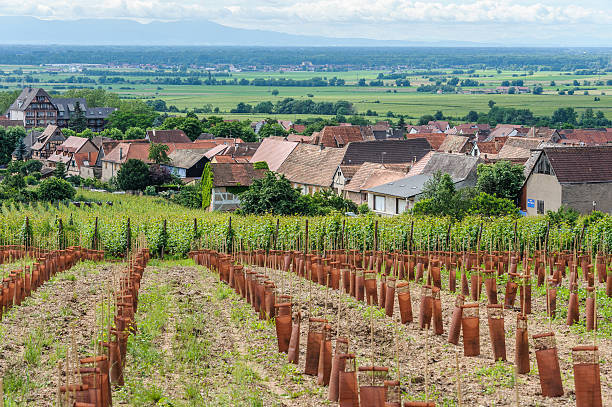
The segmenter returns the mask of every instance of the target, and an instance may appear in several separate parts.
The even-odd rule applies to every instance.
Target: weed
[[[42,329],[36,328],[34,331],[29,333],[25,340],[24,344],[25,348],[24,355],[24,359],[29,365],[33,366],[37,366],[39,365],[43,350],[49,347],[53,341]]]

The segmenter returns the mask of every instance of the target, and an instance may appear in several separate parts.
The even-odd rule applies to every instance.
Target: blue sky
[[[206,19],[234,27],[270,30],[295,34],[423,41],[454,40],[517,45],[612,45],[612,0],[464,0],[421,0],[417,1],[399,0],[216,0],[79,0],[21,0],[17,8],[14,2],[0,0],[0,15],[25,15],[49,19],[103,18],[124,18],[145,22],[156,20]]]

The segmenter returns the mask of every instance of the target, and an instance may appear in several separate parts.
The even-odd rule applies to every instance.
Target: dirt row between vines
[[[414,323],[403,326],[399,324],[399,307],[395,299],[394,319],[385,316],[384,311],[377,308],[373,314],[374,338],[374,347],[371,347],[370,308],[349,296],[307,281],[294,275],[267,269],[267,273],[276,285],[278,293],[292,295],[295,302],[300,304],[303,317],[307,316],[310,308],[314,317],[325,317],[332,322],[334,337],[338,326],[338,304],[341,304],[340,335],[350,338],[349,351],[356,354],[360,365],[371,365],[374,352],[374,364],[389,367],[392,378],[397,379],[397,354],[399,354],[404,400],[423,400],[426,394],[426,382],[428,382],[430,399],[436,400],[439,406],[451,406],[457,404],[457,385],[456,352],[458,354],[463,406],[516,406],[516,395],[514,385],[514,356],[516,319],[517,311],[505,310],[506,349],[508,362],[494,362],[486,314],[486,300],[481,301],[480,314],[480,329],[481,355],[477,357],[463,357],[463,344],[461,339],[457,347],[446,342],[456,295],[444,290],[441,295],[445,335],[437,336],[419,329],[418,317],[419,313],[420,286],[412,281],[411,292]],[[518,375],[520,406],[575,406],[573,370],[571,348],[579,344],[593,344],[593,335],[575,333],[560,320],[553,320],[552,327],[556,335],[565,396],[558,398],[546,398],[541,395],[535,352],[531,335],[549,331],[545,310],[545,298],[537,296],[534,288],[532,304],[533,314],[529,316],[530,358],[532,369],[528,375]],[[598,342],[600,351],[603,405],[612,405],[612,340],[599,338]],[[299,372],[304,370],[305,346],[301,350]],[[307,324],[305,320],[302,324],[302,340],[304,344],[307,332]],[[502,288],[498,287],[498,298],[503,302]],[[397,332],[399,336],[398,353],[394,339]],[[567,305],[559,303],[558,309]]]
[[[74,332],[74,340],[78,348],[80,358],[93,353],[93,339],[99,322],[96,309],[101,303],[108,290],[108,282],[112,280],[112,275],[120,270],[120,264],[106,264],[80,263],[71,269],[53,277],[18,306],[12,308],[4,317],[0,324],[0,375],[3,379],[5,397],[19,406],[51,406],[55,404],[58,375],[57,364],[64,361],[71,339],[71,332]]]
[[[301,375],[294,366],[286,363],[286,355],[277,353],[274,323],[259,320],[250,306],[226,285],[218,281],[217,275],[188,261],[152,263],[146,270],[142,280],[136,322],[139,330],[129,341],[125,388],[114,395],[119,405],[224,406],[292,406],[301,407],[327,405],[326,392],[310,379]]]

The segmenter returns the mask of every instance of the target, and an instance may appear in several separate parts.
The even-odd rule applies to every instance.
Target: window
[[[544,201],[542,200],[538,200],[537,203],[537,213],[540,214],[544,214]]]
[[[396,198],[395,203],[395,213],[398,214],[400,213],[400,208],[399,210],[400,204],[400,199],[398,198]]]
[[[383,196],[374,196],[374,210],[380,212],[385,211],[385,197]]]
[[[362,193],[361,195],[362,202],[367,202],[368,198],[368,197],[367,193]]]
[[[536,172],[542,174],[551,174],[551,170],[550,163],[547,158],[544,155],[539,161],[537,165]]]

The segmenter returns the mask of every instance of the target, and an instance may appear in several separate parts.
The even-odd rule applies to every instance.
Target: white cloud
[[[168,1],[162,0],[47,0],[43,5],[37,0],[23,0],[17,8],[13,2],[1,0],[0,5],[0,14],[11,15],[29,15],[44,18],[55,18],[62,19],[111,17],[144,20],[168,20],[202,18],[213,20],[222,20],[227,23],[237,19],[242,22],[263,23],[267,21],[317,22],[371,22],[399,23],[404,22],[469,23],[501,23],[505,22],[562,23],[610,20],[609,14],[599,6],[584,6],[585,2],[570,3],[551,0],[529,1],[494,0],[448,1],[371,0],[367,1],[343,0],[231,0],[227,1],[199,0]]]

